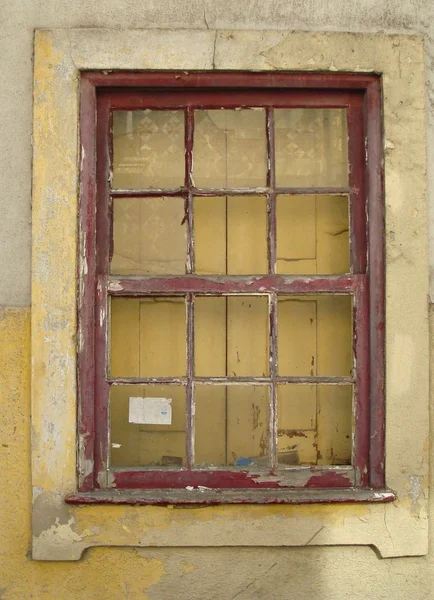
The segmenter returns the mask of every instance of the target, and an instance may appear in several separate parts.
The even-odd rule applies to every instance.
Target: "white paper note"
[[[171,405],[172,399],[168,398],[144,397],[129,397],[129,423],[146,424],[172,425],[172,409]]]

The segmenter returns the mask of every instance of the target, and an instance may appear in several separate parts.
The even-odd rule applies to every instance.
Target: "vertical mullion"
[[[349,207],[351,270],[353,274],[365,273],[367,266],[367,237],[366,233],[367,227],[366,198],[364,182],[365,164],[365,140],[363,121],[363,106],[359,97],[356,102],[350,105],[347,110],[348,146],[349,174],[350,195],[349,200]]]
[[[266,128],[267,150],[267,186],[269,190],[267,197],[267,237],[268,267],[269,273],[276,274],[276,204],[275,181],[275,153],[274,130],[274,109],[266,108]]]
[[[185,208],[187,227],[187,251],[186,272],[190,274],[195,272],[194,231],[194,201],[192,193],[193,181],[192,176],[193,162],[194,113],[192,107],[187,107],[185,114],[185,186],[187,189],[187,195],[185,199]],[[191,469],[194,463],[194,390],[193,386],[194,366],[194,294],[187,294],[186,300],[187,304],[187,378],[186,399],[187,461],[187,467]]]
[[[105,278],[99,278],[96,293],[95,309],[96,313],[95,350],[95,426],[96,430],[95,449],[95,470],[97,478],[95,483],[97,487],[107,487],[107,474],[109,455],[109,401],[110,387],[107,380],[109,366],[108,345],[108,300],[107,287]]]
[[[107,276],[110,266],[111,236],[111,209],[110,188],[112,165],[112,114],[110,108],[110,101],[108,97],[104,97],[98,100],[97,143],[97,182],[96,239],[96,264],[95,317],[95,424],[95,472],[97,479],[95,483],[96,487],[106,487],[109,452],[109,400],[110,388],[107,382],[107,373],[109,368],[108,347],[108,311]]]
[[[354,422],[352,461],[356,471],[356,484],[363,487],[370,484],[370,442],[370,428],[371,410],[370,381],[372,374],[369,356],[370,322],[369,280],[367,276],[358,287],[354,295],[353,318],[353,348],[355,375],[356,382],[354,388],[353,414]],[[350,192],[349,203],[350,246],[351,270],[352,274],[366,274],[368,267],[368,242],[367,238],[368,224],[367,206],[368,202],[365,185],[366,157],[366,141],[364,102],[362,96],[356,96],[347,109],[349,177]]]
[[[107,249],[108,255],[105,255],[106,263],[104,266],[104,272],[110,273],[110,267],[113,254],[113,247],[114,243],[113,234],[113,221],[114,215],[113,196],[109,193],[107,211],[108,225],[108,238]],[[108,125],[108,175],[107,173],[108,189],[111,193],[112,188],[114,164],[113,155],[114,157],[114,146],[113,133],[114,129],[113,122],[113,111],[110,109]]]
[[[186,298],[187,306],[187,380],[186,397],[187,403],[186,407],[187,451],[187,467],[191,469],[195,462],[194,451],[194,434],[195,428],[194,417],[195,411],[194,407],[195,403],[193,382],[194,372],[194,304],[195,298],[194,294],[189,293]]]
[[[89,491],[94,488],[94,475],[95,413],[93,404],[95,371],[95,313],[94,309],[95,299],[95,269],[96,233],[95,213],[96,199],[96,163],[93,159],[96,155],[96,89],[84,76],[81,83],[80,130],[82,170],[82,177],[80,189],[80,257],[77,277],[80,282],[78,304],[79,319],[77,364],[78,370],[78,410],[79,420],[78,451],[80,458],[78,465],[79,491]]]
[[[192,107],[187,107],[185,115],[185,186],[187,189],[187,194],[185,200],[185,217],[187,225],[187,253],[186,272],[190,274],[195,272],[194,232],[194,201],[192,192],[193,182],[192,176],[193,164],[193,146],[194,124],[194,113]]]
[[[98,99],[97,168],[97,176],[98,180],[97,191],[96,222],[96,270],[98,275],[109,274],[110,259],[111,207],[110,185],[112,166],[112,144],[111,140],[112,132],[112,117],[108,98],[103,97]]]
[[[365,110],[367,149],[367,167],[368,173],[367,190],[369,197],[369,219],[368,223],[369,257],[368,267],[369,285],[370,333],[369,337],[371,368],[370,388],[371,410],[370,485],[375,488],[382,488],[385,483],[385,234],[384,178],[383,165],[383,144],[381,90],[381,82],[378,78],[367,87]]]
[[[271,381],[270,391],[269,432],[270,464],[271,470],[274,471],[277,467],[277,386],[276,382],[277,372],[277,318],[277,294],[273,293],[269,295],[269,351],[270,363],[269,365]]]
[[[371,417],[370,402],[370,379],[371,375],[369,353],[369,282],[367,276],[358,286],[354,295],[353,316],[353,354],[356,367],[354,394],[354,439],[352,453],[352,461],[356,471],[356,483],[362,487],[368,485],[370,477],[369,473],[370,467],[369,447],[370,443],[370,421]]]

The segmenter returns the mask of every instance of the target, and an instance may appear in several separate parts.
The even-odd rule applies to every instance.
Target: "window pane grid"
[[[356,381],[351,377],[283,377],[277,375],[277,293],[267,289],[267,282],[271,288],[272,281],[263,282],[262,289],[269,297],[269,341],[268,348],[270,373],[270,377],[196,377],[194,370],[194,322],[194,305],[195,293],[181,288],[187,277],[195,273],[194,222],[194,196],[212,197],[219,195],[235,195],[244,196],[267,195],[267,245],[268,275],[275,275],[277,262],[276,257],[276,194],[315,194],[346,195],[350,192],[350,187],[276,187],[275,166],[274,111],[271,107],[265,110],[265,122],[267,153],[267,163],[266,186],[253,188],[195,188],[193,180],[193,154],[194,110],[188,107],[185,111],[185,185],[179,188],[161,189],[111,190],[110,197],[138,197],[183,196],[185,204],[184,221],[187,227],[186,276],[177,277],[171,291],[185,295],[187,316],[187,373],[185,378],[107,378],[107,383],[114,385],[125,383],[161,383],[185,385],[187,396],[186,421],[187,468],[191,469],[195,463],[194,450],[195,436],[195,384],[219,385],[247,383],[251,385],[261,385],[268,386],[270,390],[269,417],[269,467],[274,471],[277,467],[277,384],[285,384],[296,383],[301,384],[322,383],[328,385],[347,385]],[[328,293],[340,292],[344,278],[321,276]],[[352,287],[357,287],[352,277],[347,277],[344,284],[346,291],[352,291]],[[315,278],[310,278],[311,282],[307,283],[306,288],[311,284],[312,292],[318,291],[315,287]],[[237,278],[225,276],[220,279],[229,284]],[[148,277],[141,277],[134,280],[139,286],[146,281]],[[235,292],[249,295],[253,292],[249,289]],[[295,290],[285,290],[285,294],[300,293]],[[288,278],[277,276],[282,283]],[[166,277],[165,281],[173,280],[173,277]],[[158,293],[157,286],[151,293]],[[150,292],[143,290],[144,296]]]
[[[190,107],[184,110],[185,142],[185,174],[183,187],[163,189],[153,189],[111,190],[111,197],[170,196],[178,194],[185,197],[185,214],[184,219],[187,223],[187,245],[186,274],[195,273],[194,238],[194,196],[239,195],[267,195],[267,238],[268,260],[268,273],[276,273],[276,194],[334,194],[338,195],[350,192],[350,187],[288,187],[276,186],[276,172],[274,108],[269,107],[264,110],[265,121],[266,157],[267,164],[266,179],[266,187],[245,187],[238,189],[233,187],[203,189],[195,187],[193,177],[193,154],[195,113],[200,108],[194,109]],[[110,161],[113,166],[113,136],[110,136]],[[113,120],[113,110],[110,114],[111,123]],[[110,187],[112,187],[112,177],[110,177]]]
[[[125,385],[152,385],[165,384],[186,387],[186,433],[185,437],[186,451],[186,469],[195,469],[195,416],[196,412],[195,391],[198,385],[202,387],[206,386],[210,389],[223,386],[235,386],[250,385],[269,388],[268,419],[268,458],[252,459],[272,471],[284,469],[288,467],[278,464],[278,435],[279,427],[277,411],[278,401],[277,393],[278,385],[286,385],[295,384],[308,386],[322,384],[332,386],[345,386],[356,384],[356,379],[352,377],[324,377],[312,376],[306,377],[278,375],[278,301],[279,297],[276,293],[266,294],[268,298],[268,348],[269,376],[245,377],[247,376],[200,377],[195,375],[195,299],[197,295],[193,293],[184,294],[186,305],[186,377],[106,377],[106,386],[115,387]],[[110,447],[110,427],[107,433],[108,447]],[[244,466],[243,462],[234,466]],[[229,461],[226,454],[225,464]],[[202,397],[202,403],[207,400]],[[108,355],[107,362],[111,361]]]
[[[195,114],[199,109],[188,107],[183,111],[184,117],[185,141],[185,167],[184,186],[175,189],[111,190],[111,197],[142,197],[150,196],[155,197],[167,195],[172,196],[176,194],[183,196],[185,200],[184,221],[187,226],[187,241],[186,274],[195,273],[194,230],[194,196],[237,195],[267,194],[267,238],[268,272],[273,275],[276,271],[276,195],[281,194],[342,194],[344,190],[348,192],[351,188],[333,187],[276,187],[275,125],[274,120],[274,109],[269,107],[264,110],[265,122],[266,158],[267,166],[265,187],[245,188],[237,189],[233,187],[203,189],[194,187],[193,172],[193,161]],[[110,147],[109,151],[111,164],[113,165],[113,136],[110,136]],[[351,183],[357,183],[355,176],[351,175],[352,179]],[[110,122],[113,122],[113,110],[110,114]],[[349,126],[351,122],[351,116],[347,116]],[[112,177],[110,177],[110,186],[112,186]]]

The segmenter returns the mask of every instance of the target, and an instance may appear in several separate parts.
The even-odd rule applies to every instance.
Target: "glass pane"
[[[186,376],[186,310],[184,298],[166,297],[154,297],[137,299],[111,298],[111,315],[110,372],[112,376],[140,377]]]
[[[185,464],[186,458],[186,392],[184,387],[180,386],[146,385],[148,386],[112,386],[110,392],[110,463],[112,467],[129,466],[134,466],[178,468]]]
[[[195,242],[196,274],[263,274],[268,272],[267,253],[267,229],[266,200],[265,196],[235,196],[231,197],[195,197]]]
[[[280,376],[352,376],[352,298],[348,295],[306,295],[302,296],[278,296],[278,370]]]
[[[348,203],[348,196],[301,196],[279,195],[276,202],[277,232],[277,274],[334,274],[350,272],[349,216]]]
[[[195,376],[267,376],[269,364],[268,355],[268,301],[266,297],[256,296],[233,296],[229,297],[196,297],[195,304]]]
[[[348,141],[346,117],[346,111],[342,109],[275,109],[275,142],[276,164],[276,186],[308,187],[325,186],[348,186]]]
[[[278,463],[280,467],[301,464],[334,465],[342,465],[351,464],[353,420],[353,412],[352,403],[353,391],[352,386],[287,384],[278,386],[278,407],[277,411],[278,425]]]
[[[196,385],[195,390],[196,397],[195,420],[195,450],[196,464],[202,466],[236,466],[247,468],[252,466],[265,467],[269,465],[268,419],[269,409],[269,390],[267,386],[211,385]]]
[[[226,110],[195,110],[195,119],[193,157],[193,179],[196,187],[205,188],[253,187],[264,187],[266,183],[266,142],[265,111],[261,109],[248,109]]]
[[[142,111],[115,111],[113,117],[113,187],[117,189],[173,188],[181,187],[184,183],[185,171],[185,144],[184,111],[178,110],[172,111],[144,110]]]
[[[113,200],[113,255],[111,263],[111,274],[184,274],[186,259],[186,227],[183,223],[184,215],[184,199],[177,197],[162,197],[158,198],[118,198]]]

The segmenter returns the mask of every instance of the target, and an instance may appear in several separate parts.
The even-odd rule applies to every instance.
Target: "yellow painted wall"
[[[2,480],[0,491],[0,600],[77,600],[201,599],[248,600],[257,598],[269,600],[293,598],[314,600],[359,599],[430,600],[434,595],[434,566],[432,542],[430,552],[426,557],[381,559],[368,547],[278,548],[148,548],[144,549],[98,548],[86,551],[79,562],[39,562],[30,560],[30,399],[29,395],[30,363],[30,312],[27,308],[0,310],[0,469]],[[161,508],[161,516],[155,511],[155,527],[167,521],[167,512],[181,509]],[[99,511],[108,513],[109,509],[98,507]]]

